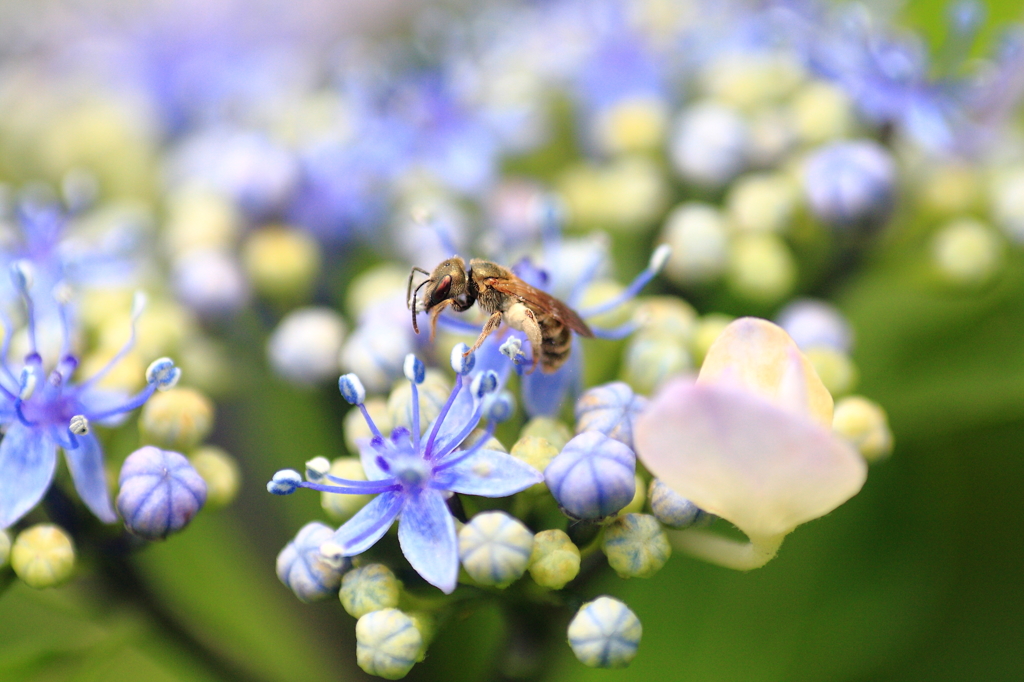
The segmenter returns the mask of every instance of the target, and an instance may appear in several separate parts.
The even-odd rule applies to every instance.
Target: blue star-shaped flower
[[[267,488],[275,494],[289,494],[299,487],[328,492],[351,494],[378,494],[375,498],[336,531],[330,540],[321,545],[321,553],[329,557],[355,556],[369,549],[399,519],[398,537],[403,552],[411,565],[425,580],[448,594],[455,589],[458,573],[458,548],[454,520],[445,501],[453,492],[486,497],[505,497],[544,480],[540,472],[506,453],[484,448],[494,431],[494,416],[504,411],[497,396],[498,376],[492,371],[480,373],[466,386],[473,364],[473,356],[463,357],[466,346],[462,343],[453,350],[453,364],[457,373],[454,389],[431,428],[421,436],[417,385],[423,381],[425,367],[413,354],[407,357],[404,370],[412,385],[413,430],[399,427],[387,439],[381,434],[363,406],[365,392],[356,375],[343,375],[338,383],[344,398],[361,409],[374,436],[361,450],[361,458],[368,481],[353,481],[332,476],[314,462],[307,466],[308,483],[292,470],[278,472]],[[466,450],[457,450],[487,412],[489,419],[486,434]]]

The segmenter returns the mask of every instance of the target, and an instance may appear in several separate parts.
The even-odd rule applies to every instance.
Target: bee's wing
[[[581,336],[590,338],[594,336],[593,332],[575,311],[558,299],[542,291],[531,286],[517,277],[508,278],[488,278],[486,284],[500,292],[519,297],[557,319]]]

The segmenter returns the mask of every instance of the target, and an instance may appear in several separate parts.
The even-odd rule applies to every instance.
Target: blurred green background
[[[862,375],[859,391],[886,406],[897,443],[892,459],[874,467],[862,493],[824,519],[810,523],[789,536],[775,562],[747,575],[677,557],[652,579],[624,581],[610,575],[604,588],[627,602],[645,625],[640,655],[626,671],[593,671],[578,664],[562,641],[553,644],[563,652],[543,676],[550,680],[693,680],[703,682],[1024,680],[1024,591],[1022,587],[1024,507],[1024,256],[1017,252],[1001,281],[979,295],[937,291],[926,282],[916,227],[902,219],[895,234],[836,295],[858,334],[855,358]],[[246,488],[232,509],[199,516],[190,532],[150,548],[140,559],[144,578],[189,633],[231,662],[227,670],[196,655],[87,573],[61,589],[37,592],[17,582],[0,599],[0,681],[33,680],[342,680],[367,678],[354,664],[354,622],[336,602],[302,605],[275,579],[274,555],[304,522],[319,515],[316,495],[270,498],[263,486],[274,470],[316,456],[341,454],[341,399],[299,392],[265,375],[262,346],[246,336],[256,325],[234,331],[250,344],[246,400],[220,405],[215,441],[241,456]],[[505,618],[495,607],[460,613],[407,679],[457,681],[499,679],[496,664],[504,652]],[[903,11],[907,24],[923,30],[933,44],[942,38],[945,1],[910,2]],[[1020,1],[989,2],[989,29],[1023,17]],[[241,433],[238,424],[260,425]]]

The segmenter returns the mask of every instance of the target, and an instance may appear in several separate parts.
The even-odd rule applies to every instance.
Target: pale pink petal
[[[832,424],[833,399],[810,363],[785,331],[769,321],[757,318],[747,317],[735,320],[726,327],[709,349],[698,377],[698,384],[727,383],[741,386],[787,409],[794,409],[793,401],[799,394],[794,385],[802,375],[807,408],[801,409],[826,428]]]
[[[782,409],[749,392],[722,385],[699,385],[679,378],[665,385],[638,420],[635,435],[638,456],[652,473],[694,504],[733,523],[754,540],[787,534],[798,525],[828,513],[859,492],[866,478],[867,464],[851,446],[805,416]]]

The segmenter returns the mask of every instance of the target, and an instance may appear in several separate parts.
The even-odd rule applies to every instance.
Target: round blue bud
[[[169,390],[177,384],[181,375],[181,370],[175,366],[174,361],[167,357],[162,357],[152,362],[146,370],[146,380],[148,384],[155,385],[158,390],[163,391]]]
[[[808,158],[804,170],[803,185],[811,211],[821,222],[838,227],[874,227],[886,221],[893,207],[896,187],[896,165],[890,153],[880,144],[871,140],[841,141],[823,146]]]
[[[459,343],[452,349],[451,356],[451,365],[453,369],[457,374],[466,375],[471,372],[475,364],[475,353],[464,354],[469,351],[469,346],[464,343]]]
[[[298,472],[290,469],[285,469],[275,473],[272,479],[267,485],[268,492],[278,495],[288,495],[294,492],[301,483],[302,478]]]
[[[633,425],[635,420],[646,406],[648,401],[645,397],[636,395],[628,384],[621,382],[612,382],[588,390],[581,396],[576,405],[575,413],[577,422],[576,429],[577,433],[596,431],[621,442],[633,448]]]
[[[776,321],[790,336],[803,351],[823,346],[832,348],[846,354],[851,350],[853,336],[850,326],[839,310],[827,302],[809,299],[800,299],[788,304],[779,314]]]
[[[485,416],[488,420],[496,423],[500,423],[506,421],[512,417],[515,412],[515,401],[512,395],[507,391],[501,392],[487,396],[484,411]]]
[[[287,544],[277,557],[276,570],[278,578],[303,602],[317,601],[333,595],[338,591],[343,575],[351,566],[351,560],[347,557],[340,563],[329,561],[320,554],[319,547],[333,536],[335,530],[322,523],[312,522],[304,526],[292,541]]]
[[[410,381],[416,384],[421,384],[424,382],[426,369],[425,364],[415,355],[410,353],[406,357],[403,366],[404,376]]]
[[[116,502],[117,508],[129,532],[151,540],[164,539],[169,535],[183,529],[205,504],[207,487],[203,479],[186,458],[179,453],[161,450],[153,446],[146,446],[129,455],[122,467],[119,478],[120,489]]]
[[[602,596],[583,605],[571,622],[568,629],[568,639],[574,654],[584,665],[600,668],[625,668],[636,655],[642,633],[642,626],[638,618],[623,602],[608,596]]]
[[[648,492],[648,502],[653,515],[660,523],[673,528],[682,529],[705,524],[711,521],[712,516],[673,490],[666,484],[659,479],[653,479],[650,484]]]
[[[597,431],[590,431],[578,435],[569,441],[560,453],[553,459],[544,471],[546,484],[564,513],[571,517],[581,519],[599,519],[619,511],[631,502],[635,494],[635,474],[636,458],[634,452],[628,446]]]
[[[497,389],[499,381],[497,373],[492,370],[487,370],[474,378],[471,384],[471,391],[474,396],[478,398],[482,398],[486,395],[492,393]]]
[[[348,403],[355,405],[362,405],[365,401],[366,392],[359,378],[355,374],[349,373],[339,377],[339,389],[342,396]]]

